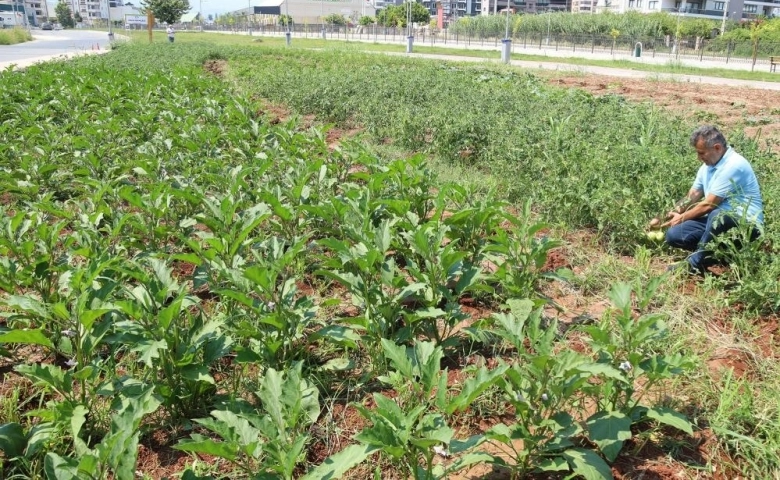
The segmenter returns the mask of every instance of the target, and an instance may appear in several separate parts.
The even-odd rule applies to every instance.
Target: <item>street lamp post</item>
[[[726,26],[727,13],[729,8],[729,0],[726,0],[725,7],[724,5],[724,10],[721,27],[720,33],[722,36],[725,32]]]
[[[250,37],[252,34],[251,21],[253,14],[251,4],[251,0],[248,0],[247,22],[248,33]]]
[[[113,27],[112,29],[111,13],[111,9],[110,0],[106,0],[107,4],[107,9],[108,13],[107,17],[108,21],[108,37],[110,42],[113,42],[114,38]]]
[[[547,31],[546,44],[549,45],[550,38],[551,20],[551,13],[548,9],[547,15],[548,19]]]
[[[289,0],[285,0],[286,18],[285,20],[287,28],[286,35],[285,33],[286,39],[286,45],[289,46],[291,45],[291,35],[290,26],[289,5]]]
[[[321,24],[322,22],[321,29],[321,35],[323,40],[327,39],[326,38],[325,18],[324,15],[324,0],[321,0]]]
[[[506,7],[506,18],[505,33],[505,37],[502,41],[502,50],[501,59],[503,63],[507,64],[510,62],[511,50],[511,40],[509,36],[509,6],[510,2],[508,0]]]
[[[407,46],[406,53],[412,53],[413,47],[414,37],[412,31],[412,4],[414,0],[410,0],[407,4],[408,5],[407,16],[407,34],[408,32],[407,41]]]

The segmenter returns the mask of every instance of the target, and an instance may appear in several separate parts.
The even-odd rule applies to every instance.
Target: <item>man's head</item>
[[[703,163],[709,166],[713,166],[721,159],[727,148],[727,143],[723,134],[714,126],[706,125],[698,128],[691,134],[690,141],[691,145],[696,149],[699,160]]]

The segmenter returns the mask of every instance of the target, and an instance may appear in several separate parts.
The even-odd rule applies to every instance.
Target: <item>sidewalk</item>
[[[674,55],[664,52],[649,50],[643,50],[638,58],[633,56],[634,51],[629,52],[624,49],[616,48],[612,53],[605,49],[579,45],[560,46],[553,42],[549,44],[537,42],[524,43],[524,39],[518,38],[512,42],[512,54],[550,57],[551,62],[559,58],[589,58],[608,61],[624,61],[637,64],[668,65],[676,65],[700,68],[716,68],[748,71],[752,70],[752,60],[748,58],[736,57],[725,58],[689,53]],[[501,41],[497,39],[468,39],[449,37],[433,37],[429,35],[424,37],[415,37],[414,47],[431,47],[447,49],[496,51],[496,58],[500,58]],[[326,39],[335,41],[398,45],[406,46],[407,38],[402,35],[390,35],[374,34],[369,31],[362,33],[328,33]],[[291,39],[293,44],[297,38],[321,39],[321,35],[308,32],[293,32]],[[765,59],[758,59],[755,66],[755,71],[769,71],[769,61]],[[253,35],[280,38],[284,38],[284,32],[257,32]],[[245,31],[216,31],[212,33],[247,35]],[[780,83],[780,72],[777,79]]]
[[[731,59],[728,65],[725,61],[692,59],[682,54],[678,60],[671,60],[662,56],[636,58],[624,53],[611,55],[600,52],[592,53],[581,50],[577,52],[549,49],[524,48],[513,45],[512,54],[546,55],[550,60],[510,60],[510,65],[530,69],[548,70],[630,78],[677,82],[706,84],[769,90],[780,90],[780,73],[777,82],[733,79],[703,75],[664,73],[652,72],[627,68],[578,65],[556,62],[560,58],[581,58],[603,60],[622,60],[640,64],[649,64],[664,65],[674,61],[674,64],[700,68],[727,68],[737,70],[750,70],[751,64],[744,59]],[[449,43],[415,44],[414,47],[435,47],[464,50],[472,50],[495,51],[495,58],[473,57],[456,54],[439,54],[387,52],[366,52],[445,61],[486,62],[500,64],[500,47],[484,44]],[[398,45],[398,41],[385,41],[380,38],[375,42],[372,38],[335,38],[333,41],[389,44]],[[311,38],[300,34],[291,38],[291,45],[294,46],[296,39]],[[267,37],[284,38],[284,34],[266,34]],[[246,32],[223,32],[227,34],[246,34]],[[757,63],[756,70],[762,67]]]

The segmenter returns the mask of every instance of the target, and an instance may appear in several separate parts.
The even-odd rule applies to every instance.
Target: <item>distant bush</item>
[[[21,43],[32,40],[32,36],[27,30],[20,28],[14,28],[10,29],[0,30],[0,45],[9,45]]]

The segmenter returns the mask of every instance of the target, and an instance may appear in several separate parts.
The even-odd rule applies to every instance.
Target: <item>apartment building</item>
[[[737,21],[751,19],[761,15],[768,16],[774,16],[780,14],[780,0],[767,1],[747,0],[610,0],[572,0],[572,12],[586,13],[608,11],[619,13],[634,11],[649,13],[662,11],[692,17],[720,20],[725,18]]]
[[[25,25],[30,25],[37,26],[46,22],[49,16],[48,6],[45,0],[12,0],[8,1],[0,1],[0,12],[12,13],[21,14],[21,18],[17,23]]]

